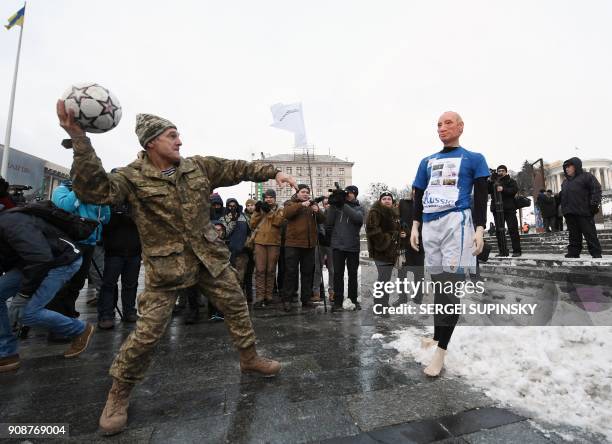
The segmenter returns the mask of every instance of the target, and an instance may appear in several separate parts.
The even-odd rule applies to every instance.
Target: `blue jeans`
[[[32,296],[24,310],[21,321],[23,325],[44,327],[54,333],[68,337],[75,337],[83,333],[85,329],[85,323],[77,319],[70,318],[56,312],[44,308],[64,284],[74,275],[81,265],[83,259],[79,258],[73,262],[67,265],[54,268],[50,270],[45,278]],[[0,357],[10,356],[17,352],[17,339],[13,333],[8,318],[6,302],[9,298],[14,297],[20,288],[23,277],[22,271],[13,268],[0,277]]]
[[[135,305],[141,262],[141,257],[139,255],[126,257],[116,256],[105,256],[104,265],[103,281],[100,294],[98,301],[98,320],[110,320],[114,319],[114,310],[116,289],[119,276],[121,276],[121,294],[123,314],[127,315],[136,313]]]

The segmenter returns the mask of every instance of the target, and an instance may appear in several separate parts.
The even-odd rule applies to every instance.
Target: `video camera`
[[[332,194],[329,195],[328,200],[329,204],[339,208],[343,206],[346,201],[347,194],[345,190],[340,187],[338,182],[334,182],[335,188],[327,190]]]
[[[499,180],[499,176],[497,172],[497,170],[489,168],[490,175],[489,180],[491,182],[496,182]]]
[[[11,197],[14,203],[18,206],[24,205],[26,203],[26,199],[24,195],[24,191],[30,190],[33,188],[28,185],[9,185],[8,190]]]

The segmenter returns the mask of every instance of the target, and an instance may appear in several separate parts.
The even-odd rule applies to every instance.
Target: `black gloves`
[[[599,211],[599,205],[597,204],[591,204],[590,208],[592,215],[596,215]]]
[[[266,201],[262,202],[261,207],[260,206],[261,210],[262,210],[267,213],[268,212],[271,210],[271,206],[266,202],[264,202]]]
[[[263,202],[261,201],[257,201],[255,205],[255,211],[261,212],[260,211],[262,210],[262,206]]]

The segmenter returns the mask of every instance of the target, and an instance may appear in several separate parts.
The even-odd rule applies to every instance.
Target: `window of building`
[[[333,168],[331,167],[327,167],[327,174],[330,175],[333,173]]]
[[[302,174],[302,168],[303,167],[300,166],[296,167],[296,174],[297,176],[301,176]]]
[[[322,178],[321,180],[320,178],[316,180],[317,189],[318,188],[320,189],[322,186]]]
[[[345,180],[343,179],[339,179],[339,184],[341,188],[344,188],[345,186]]]
[[[316,174],[319,176],[323,175],[322,174],[322,167],[316,167]]]
[[[339,175],[343,176],[344,174],[344,169],[345,168],[341,167],[339,169]]]
[[[327,179],[326,185],[329,189],[332,185],[332,181],[331,179]]]
[[[286,173],[290,175],[292,174],[292,168],[293,167],[289,166],[287,167],[286,168]]]

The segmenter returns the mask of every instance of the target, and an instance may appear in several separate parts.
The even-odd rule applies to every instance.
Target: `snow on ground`
[[[461,326],[455,330],[446,359],[446,376],[460,377],[468,383],[481,389],[490,397],[504,404],[529,413],[534,418],[554,424],[568,424],[585,430],[604,434],[608,440],[612,440],[612,327],[477,327]],[[384,347],[398,349],[401,358],[413,359],[427,365],[435,348],[424,350],[420,348],[420,339],[425,331],[421,328],[411,327],[394,333],[398,338]]]

